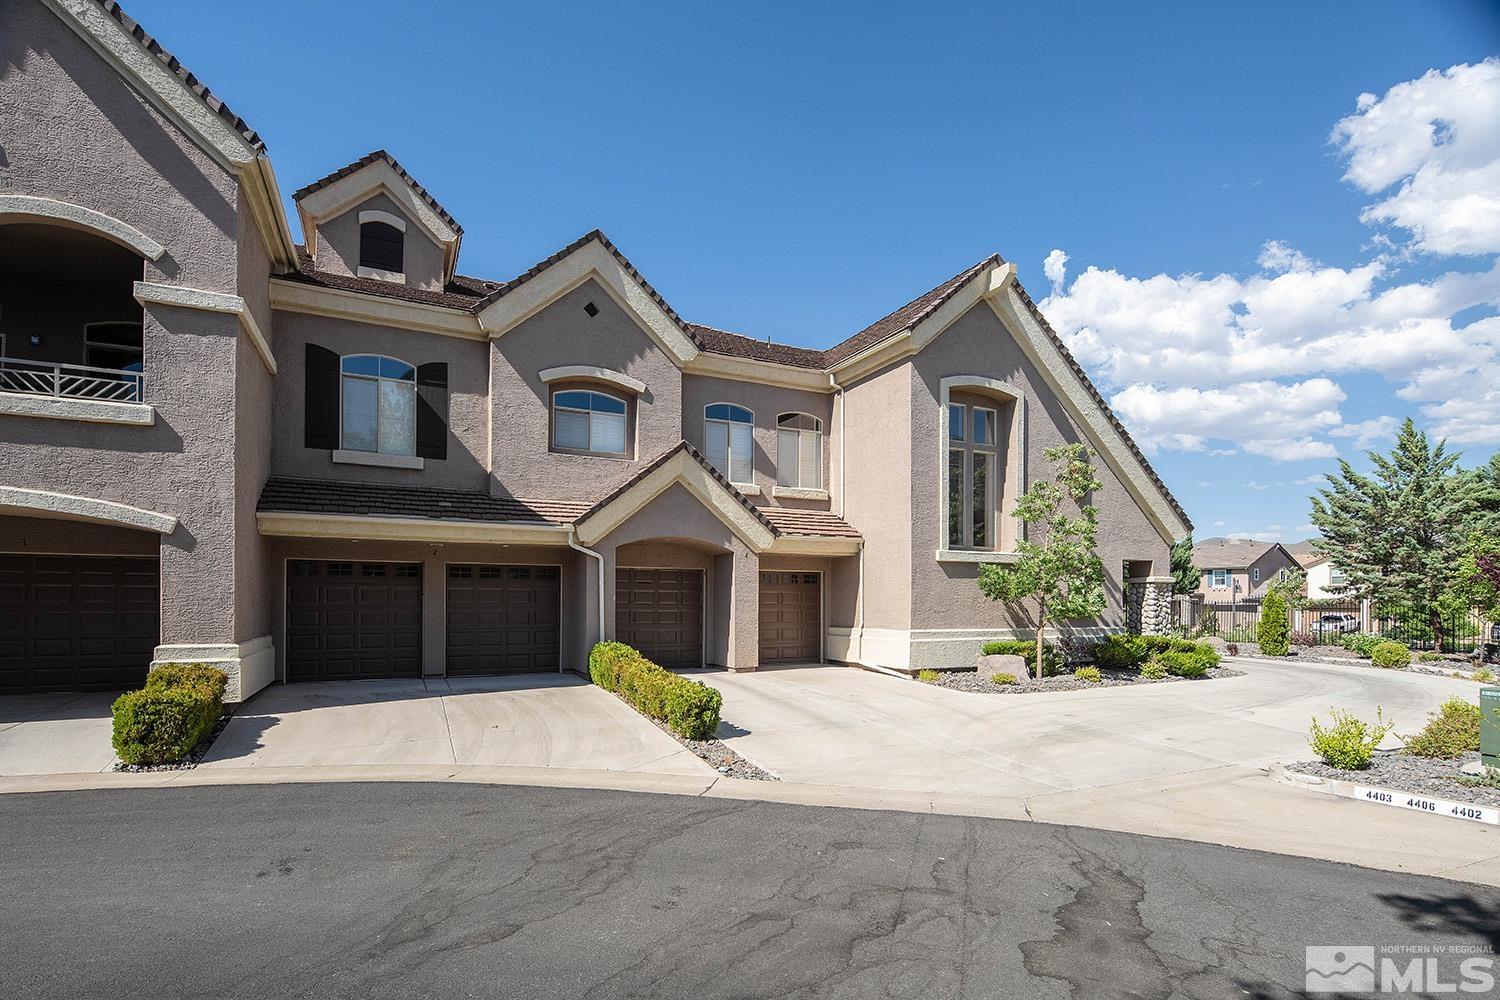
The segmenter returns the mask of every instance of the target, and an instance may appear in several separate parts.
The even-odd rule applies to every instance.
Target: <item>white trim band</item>
[[[129,224],[89,208],[48,198],[20,195],[0,195],[0,223],[11,223],[36,219],[73,228],[87,230],[140,254],[149,260],[156,261],[165,254],[165,247]]]
[[[273,375],[277,373],[277,365],[269,344],[243,298],[236,295],[200,289],[149,282],[137,281],[133,287],[134,298],[144,306],[149,303],[235,315],[260,356],[268,371]]]
[[[539,377],[543,383],[572,379],[586,379],[605,382],[629,391],[636,395],[643,395],[647,389],[646,383],[620,372],[595,366],[585,365],[563,365],[545,369],[539,372]]]
[[[115,502],[80,496],[16,487],[0,486],[0,510],[35,514],[117,525],[156,532],[164,535],[172,533],[178,524],[176,517]]]
[[[35,395],[22,393],[0,392],[0,414],[150,427],[155,421],[155,408],[146,404],[101,400]]]

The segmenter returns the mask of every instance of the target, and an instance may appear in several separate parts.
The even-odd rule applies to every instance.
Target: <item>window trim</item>
[[[938,546],[934,557],[940,562],[1014,562],[1018,554],[1005,550],[1006,544],[1025,539],[1025,526],[1005,510],[1007,504],[1022,495],[1027,487],[1027,466],[1028,454],[1026,397],[1019,388],[1001,380],[979,375],[954,375],[941,378],[934,421],[937,455],[937,474],[931,486],[937,491],[935,527]],[[1000,437],[999,415],[1006,403],[1013,407],[1006,431],[1007,449],[1002,453],[997,447],[994,451],[997,469],[1004,468],[1006,478],[1004,495],[995,497],[994,549],[954,548],[949,545],[949,453],[950,445],[949,422],[953,392],[970,392],[987,398],[982,408],[996,410],[996,438]],[[971,430],[966,426],[965,438]]]
[[[417,384],[417,370],[418,366],[392,355],[364,352],[359,354],[340,355],[338,361],[339,409],[338,441],[340,446],[336,451],[343,454],[344,460],[353,464],[386,464],[354,459],[348,456],[383,456],[401,459],[415,458],[416,440]],[[412,441],[413,451],[411,455],[380,450],[379,382],[390,382],[410,385],[412,396]],[[345,439],[345,384],[348,378],[362,379],[375,382],[377,386],[377,396],[375,432],[376,449],[372,451],[349,447]],[[412,368],[411,382],[386,376],[344,372],[344,363],[357,358],[373,358],[392,361]],[[399,463],[396,467],[410,467]]]
[[[1231,577],[1230,571],[1226,569],[1210,569],[1208,571],[1210,582],[1210,589],[1229,589]]]
[[[633,418],[633,398],[617,395],[594,386],[572,386],[560,385],[552,387],[549,399],[548,414],[548,448],[552,453],[621,460],[632,460],[634,451]],[[559,410],[557,399],[559,395],[571,392],[580,392],[592,394],[621,403],[626,410],[621,416],[624,422],[623,435],[623,450],[619,452],[569,448],[558,444],[556,440],[557,414]],[[590,414],[589,437],[592,441],[592,410],[581,411],[574,407],[565,407],[568,412],[582,412]]]
[[[737,424],[743,424],[750,428],[750,478],[742,482],[733,478],[734,454],[732,444],[732,434],[726,433],[726,463],[730,468],[718,470],[730,483],[738,488],[755,487],[754,479],[755,473],[755,414],[753,410],[741,404],[723,400],[706,403],[703,408],[704,440],[704,456],[708,458],[708,429],[710,424],[723,424],[730,428]],[[724,418],[709,418],[708,413],[709,409],[716,406],[726,406],[743,411],[749,415],[749,421],[740,421]]]
[[[788,491],[799,491],[805,493],[826,494],[823,468],[825,448],[825,437],[822,418],[803,411],[788,411],[778,414],[776,419],[777,451],[775,459],[776,489],[782,491],[781,496],[793,496]],[[789,417],[805,417],[813,423],[813,428],[786,428],[787,432],[796,434],[798,442],[797,453],[794,457],[797,482],[782,484],[782,462],[781,447],[782,421]],[[815,482],[809,484],[801,481],[801,439],[804,434],[814,435],[816,449],[814,458]]]

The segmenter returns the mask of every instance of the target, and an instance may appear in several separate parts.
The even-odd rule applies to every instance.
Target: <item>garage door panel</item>
[[[702,641],[703,623],[703,574],[700,570],[619,568],[616,575],[616,637],[663,667],[672,668],[698,667],[703,663]]]
[[[295,560],[288,566],[287,655],[288,680],[297,681],[421,676],[421,569],[420,564]]]
[[[448,567],[447,672],[451,675],[488,675],[558,670],[560,662],[560,568],[553,566],[457,565]]]
[[[140,686],[159,640],[158,561],[152,558],[0,554],[0,600],[5,605],[0,617],[0,692],[13,693],[53,690],[115,689]]]
[[[821,577],[815,573],[762,572],[760,587],[760,661],[764,664],[818,662],[821,657]]]

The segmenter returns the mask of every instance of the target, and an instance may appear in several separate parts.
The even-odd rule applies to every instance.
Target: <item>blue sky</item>
[[[1007,258],[1123,416],[1204,535],[1237,532],[1291,540],[1306,535],[1308,481],[1365,446],[1388,447],[1391,423],[1404,415],[1457,440],[1473,462],[1500,448],[1495,265],[1500,249],[1500,62],[1500,7],[1493,3],[1235,6],[1097,4],[898,6],[394,4],[267,3],[254,6],[134,0],[128,10],[264,135],[285,194],[373,148],[387,147],[466,227],[461,270],[488,278],[508,278],[587,230],[602,227],[687,319],[791,343],[825,347],[996,249]]]

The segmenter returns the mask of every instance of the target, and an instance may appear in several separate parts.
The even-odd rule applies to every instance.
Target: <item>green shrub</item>
[[[1019,655],[1027,662],[1029,672],[1035,674],[1036,643],[1030,640],[1006,640],[984,643],[981,651],[983,655]],[[1044,643],[1043,652],[1043,676],[1055,676],[1062,672],[1064,665],[1064,656],[1062,651],[1055,643]]]
[[[1379,708],[1375,724],[1367,723],[1349,713],[1331,708],[1332,726],[1325,729],[1314,716],[1310,731],[1310,745],[1323,761],[1333,767],[1343,770],[1361,770],[1368,767],[1374,752],[1393,725],[1385,721]]]
[[[1428,722],[1420,732],[1406,738],[1404,753],[1431,758],[1452,759],[1466,752],[1479,750],[1481,711],[1477,705],[1456,697],[1445,701],[1437,713],[1430,713]]]
[[[1018,678],[1014,673],[1000,672],[992,675],[990,679],[993,683],[1000,685],[1013,685],[1018,683]]]
[[[1411,652],[1409,648],[1400,642],[1385,640],[1375,644],[1371,650],[1370,657],[1374,665],[1385,668],[1405,669],[1411,662]]]
[[[1167,676],[1168,672],[1166,666],[1158,661],[1152,660],[1141,665],[1140,670],[1140,675],[1145,678],[1150,679],[1161,679]]]
[[[222,712],[222,700],[228,677],[223,671],[204,664],[165,664],[150,673],[143,689],[123,694],[113,703],[112,746],[120,760],[129,765],[153,765],[183,760],[212,728]]]
[[[1289,654],[1290,638],[1290,628],[1285,598],[1273,588],[1262,601],[1261,616],[1257,626],[1256,640],[1263,655],[1272,656],[1285,656]]]
[[[596,685],[621,696],[644,714],[667,723],[678,735],[686,739],[703,740],[712,737],[718,726],[722,704],[722,694],[717,690],[697,681],[674,674],[648,660],[632,647],[618,642],[597,643],[589,655],[590,677]]]
[[[1194,679],[1206,676],[1209,666],[1202,657],[1195,653],[1176,651],[1170,651],[1156,655],[1155,662],[1164,668],[1166,672],[1179,677]]]
[[[1079,680],[1088,683],[1100,683],[1102,680],[1102,675],[1099,668],[1088,666],[1078,668],[1074,672],[1074,677]]]
[[[1430,651],[1425,651],[1418,654],[1418,660],[1425,663],[1432,663],[1442,661],[1444,658],[1441,653]]]
[[[165,688],[195,685],[202,685],[209,689],[214,697],[221,702],[228,683],[228,675],[222,670],[203,663],[166,663],[152,670],[148,675],[145,688]]]
[[[932,669],[923,669],[918,671],[917,676],[920,682],[933,683],[939,679],[939,672]]]
[[[1482,683],[1489,683],[1495,679],[1495,674],[1487,668],[1483,667],[1473,672],[1472,680]]]
[[[1360,657],[1369,658],[1374,647],[1383,640],[1380,636],[1363,633],[1344,633],[1339,638],[1339,644],[1349,649]]]

